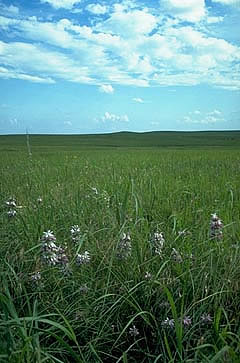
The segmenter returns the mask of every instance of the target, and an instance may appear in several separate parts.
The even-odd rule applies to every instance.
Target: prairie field
[[[240,132],[203,133],[154,133],[144,134],[124,133],[105,135],[58,135],[4,136],[0,136],[0,277],[0,362],[59,362],[124,362],[172,363],[189,362],[240,362]]]

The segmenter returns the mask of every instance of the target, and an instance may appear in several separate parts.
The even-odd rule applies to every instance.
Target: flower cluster
[[[80,235],[80,229],[78,225],[73,225],[70,230],[71,236],[73,242],[76,243],[79,241]]]
[[[219,218],[216,213],[213,213],[211,218],[210,225],[210,237],[212,238],[221,239],[223,235],[222,228],[223,230],[223,224],[221,220]]]
[[[43,233],[43,235],[41,239],[42,243],[42,258],[43,260],[46,264],[54,266],[54,265],[59,264],[66,265],[68,262],[68,258],[65,252],[64,248],[60,247],[55,244],[56,240],[55,236],[51,230],[47,230],[49,231]]]
[[[76,263],[79,265],[81,265],[89,263],[91,259],[90,255],[88,251],[86,251],[82,254],[78,254],[76,258]]]
[[[131,252],[132,248],[131,243],[131,238],[129,233],[123,233],[123,235],[118,244],[117,249],[117,257],[120,259],[126,259],[131,256]]]
[[[31,277],[30,277],[32,282],[34,283],[38,283],[41,279],[41,274],[39,271],[31,275]]]
[[[162,255],[162,251],[165,241],[164,236],[162,232],[161,233],[155,232],[152,237],[150,241],[151,245],[152,252],[160,256]]]
[[[133,327],[129,329],[129,334],[133,337],[135,338],[136,337],[140,334],[138,329],[137,329],[135,325],[133,325]]]
[[[208,324],[212,322],[212,318],[209,313],[203,313],[200,318],[201,319],[201,323],[206,324]]]
[[[17,213],[16,210],[17,206],[16,201],[15,199],[11,197],[11,198],[8,199],[5,203],[5,205],[8,209],[7,214],[9,218],[15,217]]]
[[[172,248],[172,254],[171,254],[173,259],[178,263],[182,263],[183,261],[182,257],[179,251],[178,251],[174,248]]]
[[[174,319],[170,319],[167,317],[166,319],[162,321],[161,325],[163,326],[161,327],[174,328],[175,324],[175,323]]]
[[[166,319],[162,321],[161,326],[164,328],[174,328],[175,326],[175,321],[174,319],[170,319],[167,317]],[[208,324],[212,322],[212,318],[211,318],[210,314],[205,313],[201,315],[200,319],[200,323],[203,324]],[[183,323],[182,324],[184,328],[188,328],[192,325],[192,321],[191,317],[187,316],[185,316],[179,321]]]

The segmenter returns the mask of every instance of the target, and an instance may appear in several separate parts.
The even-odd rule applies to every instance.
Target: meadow
[[[149,363],[212,362],[240,362],[240,169],[240,132],[203,133],[151,133],[145,134],[123,133],[104,135],[45,135],[30,135],[29,142],[31,150],[27,148],[25,135],[0,136],[0,277],[0,362],[20,363],[25,362],[97,362]]]

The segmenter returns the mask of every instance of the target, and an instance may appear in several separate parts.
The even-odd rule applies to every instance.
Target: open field
[[[30,135],[31,157],[28,153],[25,136],[0,136],[0,255],[1,259],[0,318],[0,362],[98,362],[165,362],[217,362],[238,363],[240,359],[240,176],[240,132],[154,133],[142,134],[128,133],[76,136]]]

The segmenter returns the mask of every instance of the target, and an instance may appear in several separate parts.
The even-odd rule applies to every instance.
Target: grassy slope
[[[70,149],[76,149],[84,147],[157,147],[217,147],[221,146],[234,147],[240,146],[240,131],[220,131],[216,132],[149,132],[145,133],[123,132],[107,134],[75,135],[30,135],[30,143],[33,148],[46,147],[62,147]],[[10,151],[26,147],[26,135],[5,135],[0,137],[0,150]]]

